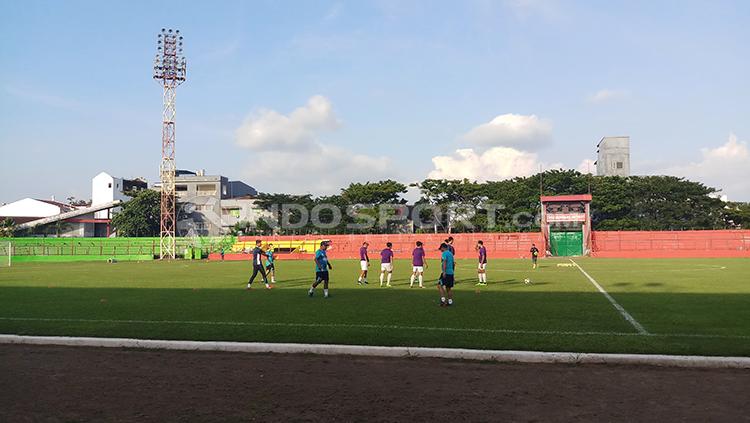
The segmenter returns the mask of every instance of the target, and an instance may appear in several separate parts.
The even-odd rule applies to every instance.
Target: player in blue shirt
[[[329,269],[332,269],[332,266],[328,260],[326,251],[330,245],[326,240],[320,243],[320,247],[315,254],[315,262],[316,278],[308,292],[309,297],[313,297],[315,288],[322,282],[324,283],[324,298],[329,298],[329,292],[328,288],[329,282]]]
[[[262,257],[268,255],[261,249],[261,240],[256,240],[256,246],[252,251],[253,271],[252,275],[249,280],[246,289],[250,291],[252,283],[259,272],[262,276],[266,289],[271,289],[271,286],[269,285],[265,270],[262,263]]]
[[[441,297],[441,307],[453,306],[453,298],[452,289],[454,285],[454,267],[455,263],[453,254],[449,251],[448,244],[444,243],[440,245],[441,257],[441,270],[442,272],[438,281],[438,286]]]
[[[266,251],[266,255],[265,268],[267,275],[270,275],[271,284],[275,284],[275,267],[274,248],[273,244],[269,244]]]

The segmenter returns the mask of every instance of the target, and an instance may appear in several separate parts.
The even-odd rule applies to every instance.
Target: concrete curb
[[[166,350],[243,352],[250,353],[341,355],[379,357],[412,357],[504,362],[529,363],[642,365],[699,368],[723,368],[750,369],[750,357],[728,357],[628,354],[516,351],[413,347],[393,347],[315,344],[232,342],[210,341],[182,341],[115,338],[71,337],[4,335],[0,335],[0,344],[50,345],[65,346],[117,348],[161,349]]]

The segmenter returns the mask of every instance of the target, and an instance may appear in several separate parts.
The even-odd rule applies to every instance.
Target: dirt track
[[[750,370],[699,370],[622,366],[533,365],[455,362],[430,359],[393,359],[227,353],[129,350],[1,345],[0,350],[0,421],[402,421],[711,421],[750,421]]]

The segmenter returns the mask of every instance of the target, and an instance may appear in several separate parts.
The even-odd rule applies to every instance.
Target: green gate
[[[582,232],[550,232],[550,238],[551,254],[554,256],[575,256],[582,255],[583,251],[583,237]]]

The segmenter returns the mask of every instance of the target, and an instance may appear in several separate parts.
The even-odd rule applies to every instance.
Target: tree
[[[83,207],[87,207],[91,206],[92,202],[91,200],[78,200],[73,196],[67,198],[68,203],[72,206]]]
[[[725,206],[724,213],[726,223],[729,228],[741,228],[746,229],[750,228],[750,203],[736,202],[730,202]]]
[[[15,230],[15,222],[11,217],[6,217],[0,224],[0,237],[13,237]]]
[[[111,223],[120,236],[138,237],[159,236],[160,230],[160,192],[148,189],[128,193],[132,198],[127,202],[121,206],[121,210],[114,215]]]
[[[345,204],[352,205],[360,204],[367,205],[396,204],[404,204],[407,202],[400,196],[407,192],[407,187],[403,184],[389,179],[384,181],[361,183],[352,183],[346,188],[341,189],[341,196]]]

